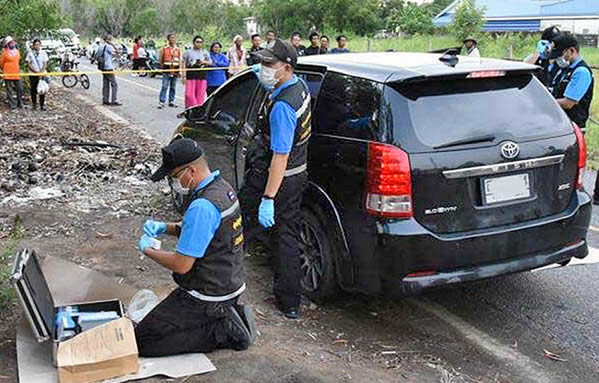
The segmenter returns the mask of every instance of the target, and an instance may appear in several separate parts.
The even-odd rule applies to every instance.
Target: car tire
[[[305,217],[301,232],[302,252],[300,256],[301,260],[301,282],[304,295],[310,299],[318,302],[322,302],[333,297],[338,291],[335,264],[336,258],[339,253],[337,249],[337,245],[332,239],[329,228],[323,222],[327,222],[311,209],[305,209]]]

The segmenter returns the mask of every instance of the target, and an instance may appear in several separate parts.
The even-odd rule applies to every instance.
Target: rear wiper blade
[[[487,135],[477,136],[475,137],[464,139],[454,141],[440,145],[434,147],[433,149],[438,149],[456,146],[471,144],[487,142],[491,142],[495,140],[496,136],[489,134]]]

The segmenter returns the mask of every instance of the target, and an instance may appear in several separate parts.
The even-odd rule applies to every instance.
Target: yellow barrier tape
[[[100,74],[113,74],[117,75],[126,74],[133,74],[137,73],[140,74],[163,73],[174,73],[208,71],[220,70],[239,69],[245,69],[250,68],[247,66],[239,66],[235,67],[214,67],[198,68],[176,69],[137,70],[120,70],[102,71],[98,70],[88,71],[54,72],[46,72],[42,73],[30,72],[24,72],[16,74],[6,74],[0,73],[0,78],[9,77],[43,77],[47,76],[52,77],[68,76],[73,75],[77,76],[83,74],[87,75]]]

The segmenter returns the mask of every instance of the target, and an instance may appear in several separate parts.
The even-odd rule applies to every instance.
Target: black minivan
[[[572,124],[544,86],[533,75],[537,67],[519,62],[430,54],[385,52],[311,56],[300,58],[296,72],[309,86],[313,99],[313,124],[308,163],[310,185],[304,199],[305,222],[302,238],[304,243],[302,283],[306,294],[313,299],[326,299],[338,289],[376,294],[409,295],[428,288],[529,270],[554,263],[567,264],[572,257],[583,258],[588,254],[586,238],[591,212],[591,200],[582,183],[586,160],[585,138],[578,127]],[[250,154],[266,93],[253,72],[247,71],[235,76],[209,97],[203,106],[185,111],[186,120],[177,129],[173,138],[190,137],[203,144],[212,168],[218,168],[230,183],[240,189],[244,182],[246,157]]]

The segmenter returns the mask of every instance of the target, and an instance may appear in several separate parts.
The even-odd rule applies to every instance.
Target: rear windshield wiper
[[[465,139],[458,140],[450,142],[440,145],[434,147],[433,149],[438,149],[451,147],[456,146],[471,144],[487,142],[491,142],[495,140],[495,136],[490,134],[484,135]]]

